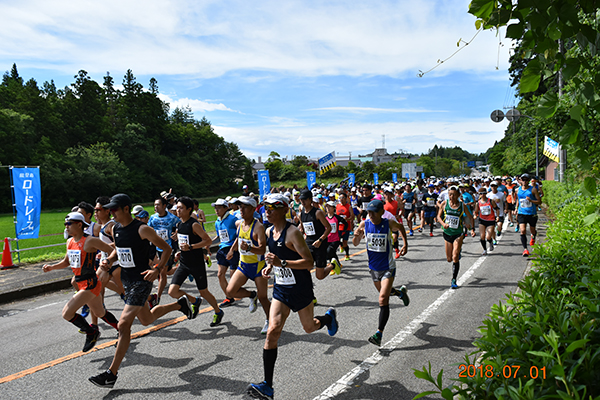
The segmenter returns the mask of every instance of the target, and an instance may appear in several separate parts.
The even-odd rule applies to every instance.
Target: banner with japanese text
[[[261,202],[264,197],[264,196],[269,194],[271,189],[270,181],[269,172],[268,170],[260,170],[257,172],[258,174],[259,191]]]
[[[355,173],[348,173],[348,183],[350,187],[353,187],[355,183]]]
[[[307,176],[307,185],[308,189],[312,189],[313,186],[316,182],[316,172],[312,171],[308,171],[306,172]]]
[[[376,185],[378,185],[379,184],[379,180],[378,173],[373,173],[374,183]]]
[[[23,239],[35,239],[39,237],[41,204],[41,190],[39,168],[17,168],[11,167],[12,179],[14,196],[16,213],[16,238],[20,240]]]
[[[335,152],[331,152],[318,160],[319,166],[320,175],[321,175],[328,171],[337,165],[336,160]]]
[[[397,183],[398,182],[397,177],[397,173],[392,173],[392,179],[394,183]]]

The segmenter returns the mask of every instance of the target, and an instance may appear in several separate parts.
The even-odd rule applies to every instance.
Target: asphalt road
[[[505,293],[514,292],[527,267],[527,259],[522,257],[518,234],[511,229],[502,236],[495,251],[482,258],[479,238],[467,238],[463,247],[458,290],[450,290],[451,264],[446,262],[441,231],[436,228],[435,237],[417,233],[409,239],[409,252],[397,265],[398,270],[394,286],[406,285],[412,303],[405,308],[399,298],[392,298],[390,319],[385,331],[381,351],[366,340],[377,328],[379,307],[377,293],[369,275],[364,245],[351,249],[352,259],[344,263],[343,274],[318,281],[313,277],[318,304],[314,313],[321,316],[330,305],[336,308],[340,326],[338,334],[331,338],[325,329],[309,334],[304,332],[296,315],[290,316],[280,340],[274,380],[275,399],[411,399],[420,392],[433,389],[432,385],[415,377],[413,371],[431,363],[433,371],[445,370],[444,386],[458,376],[458,366],[473,349],[472,342],[479,335],[477,331],[490,307],[505,298]],[[208,309],[191,322],[175,311],[153,324],[172,323],[133,340],[122,366],[114,390],[98,388],[86,379],[104,370],[110,365],[114,352],[115,330],[100,321],[102,334],[97,348],[86,354],[79,354],[85,339],[75,327],[62,319],[61,310],[73,291],[63,291],[0,306],[0,391],[2,399],[114,399],[166,399],[170,398],[243,399],[247,383],[263,381],[262,352],[265,337],[259,333],[265,318],[261,308],[254,314],[248,313],[248,299],[226,309],[223,324],[215,328],[208,327],[213,313]],[[124,303],[113,293],[107,291],[106,306],[118,317]],[[218,299],[224,298],[216,281],[216,267],[209,269],[209,288]],[[192,294],[196,288],[186,281],[183,288]],[[149,329],[136,322],[134,332]],[[165,291],[162,303],[171,301]]]

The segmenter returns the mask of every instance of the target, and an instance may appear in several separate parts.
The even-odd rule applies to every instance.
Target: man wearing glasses
[[[190,319],[193,317],[191,304],[186,296],[182,296],[178,301],[167,305],[154,306],[151,311],[146,304],[153,286],[153,281],[157,279],[171,255],[172,249],[152,228],[138,220],[134,219],[131,214],[132,202],[127,194],[117,194],[112,197],[110,202],[102,207],[109,209],[116,223],[108,229],[108,233],[113,237],[116,248],[109,257],[101,262],[100,266],[104,271],[108,271],[114,261],[118,260],[121,267],[121,277],[124,285],[126,296],[126,304],[122,312],[118,326],[119,336],[114,358],[108,370],[100,374],[89,378],[91,382],[100,387],[112,388],[117,378],[117,372],[130,344],[131,334],[131,328],[136,316],[142,325],[148,325],[169,312],[179,310]],[[150,241],[164,252],[156,268],[150,268],[148,264],[148,254],[150,246]]]

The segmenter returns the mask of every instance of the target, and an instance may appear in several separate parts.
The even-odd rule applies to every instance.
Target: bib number
[[[251,244],[251,240],[247,239],[242,239],[238,237],[238,249],[240,254],[246,256],[251,256],[256,255],[250,251],[249,250],[252,243]],[[246,251],[242,250],[242,243],[246,243],[248,246],[248,250]]]
[[[367,248],[369,251],[382,253],[387,251],[387,235],[383,233],[367,233]]]
[[[433,207],[435,206],[435,202],[433,198],[428,198],[427,201],[427,206],[429,207]]]
[[[303,227],[306,235],[308,236],[312,236],[316,234],[316,233],[313,222],[303,222]]]
[[[422,201],[423,197],[423,194],[422,193],[418,193],[417,196],[418,201]]]
[[[133,259],[133,255],[132,250],[131,248],[117,248],[117,252],[119,263],[120,266],[124,268],[134,268],[135,266]]]
[[[229,242],[230,238],[229,237],[229,232],[225,229],[221,229],[223,230],[219,230],[219,236],[221,243],[225,243]]]
[[[456,216],[447,215],[446,217],[446,221],[449,225],[449,228],[452,229],[457,229],[459,226],[460,222],[460,218]]]
[[[481,207],[481,214],[486,216],[491,214],[491,206],[487,205]]]
[[[337,232],[337,223],[333,222],[330,222],[331,228],[332,228],[330,233],[332,233],[332,234]]]
[[[296,284],[295,276],[290,268],[284,267],[273,266],[276,284],[281,285],[292,285]]]
[[[185,234],[179,234],[178,232],[178,242],[180,249],[184,243],[189,245],[189,235]]]
[[[520,199],[520,207],[523,208],[528,208],[532,207],[532,203],[526,198],[524,199]]]
[[[169,243],[169,235],[167,230],[161,229],[162,230],[157,230],[157,234],[164,240],[168,243]]]
[[[404,208],[404,209],[409,210],[411,210],[413,205],[412,203],[405,203]]]
[[[81,268],[81,251],[79,250],[68,250],[67,253],[69,261],[70,267],[73,269]]]

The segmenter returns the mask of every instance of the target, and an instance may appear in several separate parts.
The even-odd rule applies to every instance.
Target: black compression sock
[[[74,318],[68,321],[70,322],[77,327],[88,334],[92,334],[95,331],[93,327],[89,324],[87,322],[80,314],[75,314]]]
[[[380,306],[379,321],[378,330],[382,332],[383,332],[384,329],[388,321],[390,312],[389,305],[388,303],[388,305]]]
[[[526,235],[520,235],[521,242],[524,249],[527,249],[527,240]]]
[[[460,262],[456,262],[454,263],[453,264],[453,278],[451,279],[457,279],[457,276],[459,272],[460,266]]]
[[[349,256],[349,246],[345,246],[347,247],[344,247],[345,253],[346,251],[346,256],[350,257]]]
[[[265,378],[265,381],[269,387],[273,388],[273,379],[275,363],[277,358],[277,348],[273,349],[263,349],[263,362]]]
[[[487,250],[486,241],[484,239],[480,239],[480,242],[485,252]]]
[[[322,316],[315,316],[314,318],[318,320],[320,323],[318,330],[324,327],[324,326],[328,326],[332,321],[332,317],[330,315],[326,314]]]
[[[118,321],[114,315],[108,311],[106,311],[104,316],[100,318],[102,319],[102,320],[114,328],[118,330]]]

